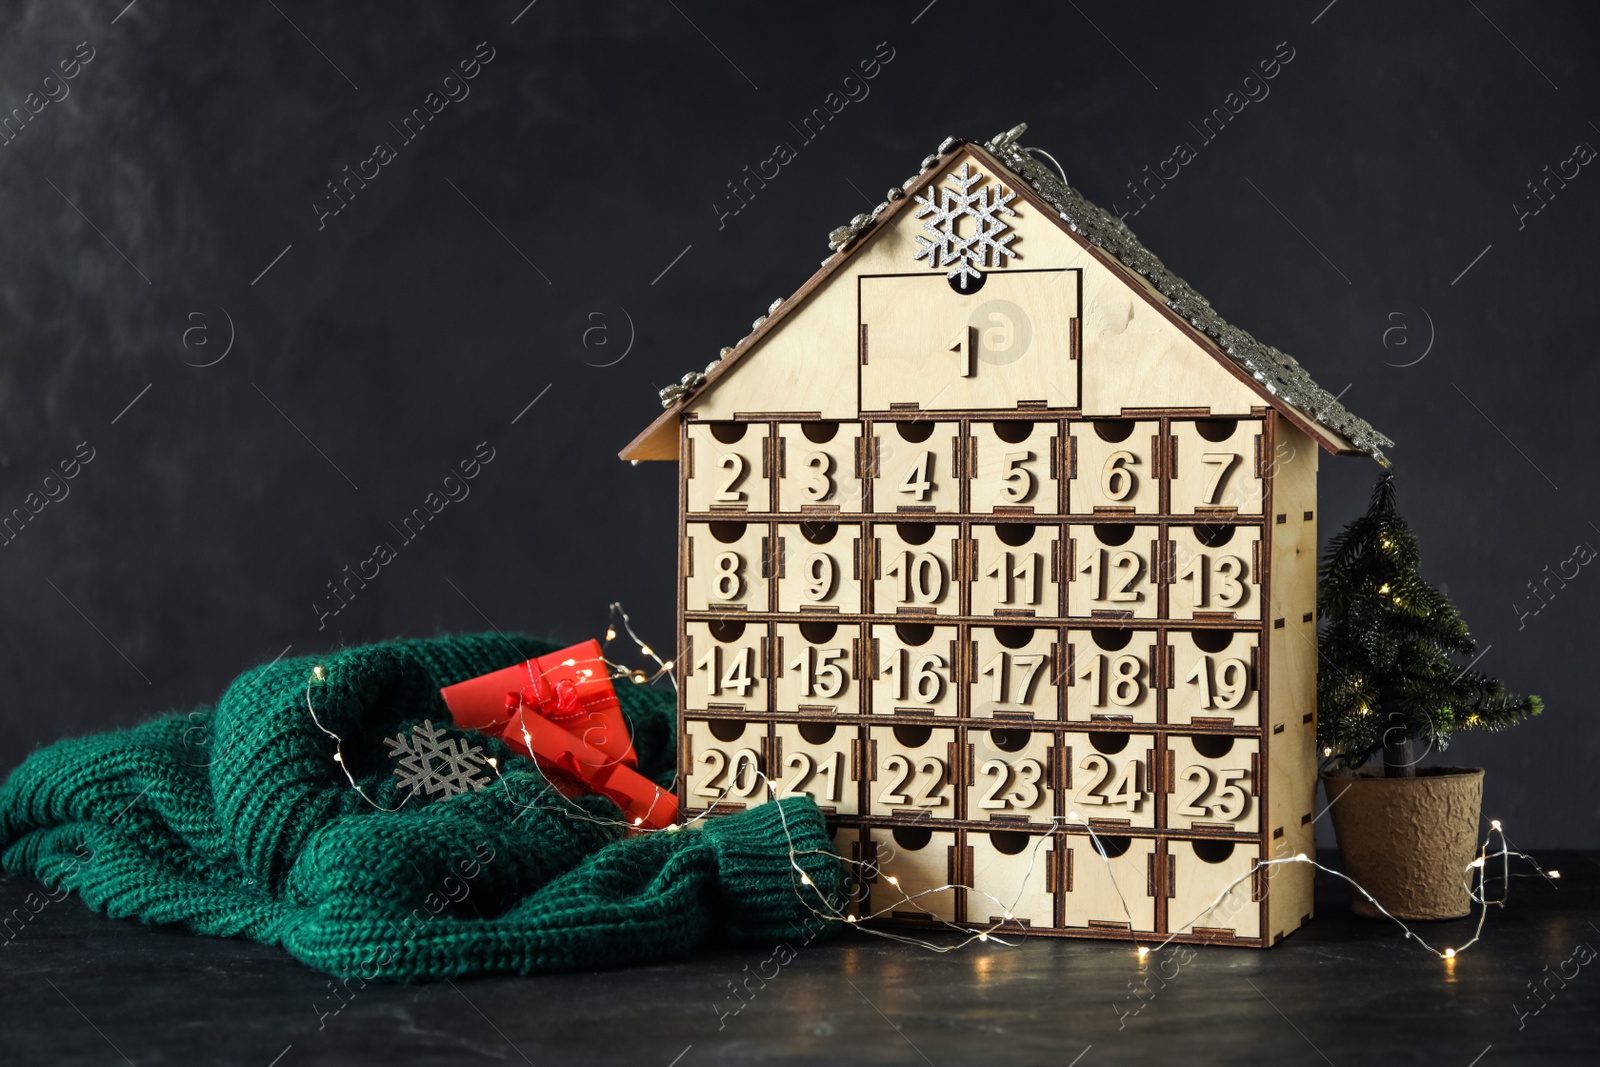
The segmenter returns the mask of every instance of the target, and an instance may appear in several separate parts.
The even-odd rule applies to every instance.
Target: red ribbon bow
[[[495,735],[529,755],[552,777],[552,784],[567,796],[599,793],[618,803],[636,828],[663,829],[676,818],[678,799],[637,772],[637,757],[598,642],[592,640],[440,690],[457,725]]]

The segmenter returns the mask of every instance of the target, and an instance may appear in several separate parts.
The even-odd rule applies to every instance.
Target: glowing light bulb
[[[631,676],[631,679],[634,684],[641,684],[646,681],[646,677],[643,671],[635,670]]]
[[[988,940],[988,936],[987,932],[978,932],[978,940],[985,942]]]
[[[612,628],[608,628],[606,632],[606,640],[609,641],[616,639],[616,631]]]
[[[335,752],[333,756],[334,761],[337,762],[342,763],[342,756],[339,752]]]
[[[1482,868],[1484,865],[1484,858],[1480,856],[1469,865],[1474,868]]]
[[[325,681],[326,675],[324,667],[320,664],[314,666],[311,671],[312,679],[316,682],[320,683]]]
[[[813,885],[812,881],[806,873],[802,873],[800,879],[801,883],[808,886]]]
[[[669,660],[663,663],[661,667],[662,671],[669,671],[673,669],[675,661]]]
[[[486,757],[486,762],[492,767],[498,767],[498,763],[497,758],[493,757]]]
[[[1302,852],[1297,854],[1294,858],[1297,862],[1308,862],[1308,858],[1305,853]]]
[[[1149,947],[1143,946],[1139,946],[1137,950],[1138,955],[1141,960],[1147,957],[1150,951]]]
[[[890,885],[898,887],[899,883],[897,876],[889,875],[886,880]]]
[[[1334,750],[1330,747],[1325,747],[1323,750],[1323,756],[1331,756]]]
[[[1008,910],[1004,912],[1004,920],[1011,920],[1014,918],[1013,913]]]
[[[642,825],[642,817],[635,817],[632,824],[636,827]]]
[[[1385,594],[1389,593],[1390,589],[1389,585],[1386,583],[1380,586],[1379,592]]]
[[[1444,951],[1444,959],[1453,959],[1456,955],[1456,950],[1453,948],[1446,948]]]
[[[1073,821],[1081,821],[1081,816],[1078,812],[1074,811],[1069,813],[1068,818]]]
[[[857,917],[853,914],[848,914],[846,917],[846,923],[853,923],[857,922]]]
[[[642,654],[648,657],[653,657],[654,653],[648,645],[641,645],[640,650]]]
[[[1559,871],[1553,869],[1548,872],[1548,876],[1552,879],[1558,879],[1562,876]]]
[[[1492,829],[1498,831],[1502,829],[1501,821],[1497,820],[1492,820],[1491,825]]]
[[[675,821],[667,826],[667,832],[672,833],[678,832],[681,828]]]

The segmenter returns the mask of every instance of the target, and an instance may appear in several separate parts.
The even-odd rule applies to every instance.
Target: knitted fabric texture
[[[534,638],[486,634],[380,644],[273,663],[239,676],[216,707],[157,719],[129,729],[60,742],[33,754],[0,786],[0,862],[56,888],[76,890],[90,907],[114,916],[280,945],[306,964],[340,976],[409,981],[619,966],[669,958],[715,938],[766,943],[818,934],[818,913],[843,905],[844,879],[820,813],[808,797],[770,803],[678,831],[624,837],[620,810],[603,797],[563,798],[532,763],[488,736],[449,729],[497,758],[503,776],[488,788],[432,801],[401,791],[381,742],[424,720],[452,722],[438,688],[555,650]],[[618,691],[644,774],[669,787],[674,766],[673,692],[624,684]],[[382,811],[357,794],[333,759],[336,742],[311,719],[307,695],[324,727],[342,737],[345,766]],[[318,662],[326,681],[307,686]]]

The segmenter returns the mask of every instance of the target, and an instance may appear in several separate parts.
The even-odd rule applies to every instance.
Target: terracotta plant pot
[[[1395,917],[1410,920],[1446,920],[1468,915],[1471,906],[1466,867],[1476,857],[1484,772],[1481,768],[1419,768],[1416,778],[1388,778],[1368,773],[1323,775],[1322,779],[1346,873]],[[1378,918],[1382,914],[1360,893],[1352,890],[1352,910],[1358,915]]]

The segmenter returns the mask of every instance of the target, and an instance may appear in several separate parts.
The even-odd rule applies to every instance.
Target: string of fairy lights
[[[1027,929],[1015,915],[1046,844],[1072,827],[1084,829],[1104,865],[1131,931],[1137,931],[1133,911],[1116,876],[1110,853],[1092,826],[1076,812],[1052,818],[1050,832],[1037,835],[1015,898],[1006,902],[977,887],[951,882],[911,892],[874,861],[853,859],[828,850],[797,847],[785,808],[775,804],[786,844],[797,896],[816,919],[848,926],[860,933],[914,946],[935,953],[951,953],[976,942],[1015,945],[999,935],[1012,923],[1018,933]],[[1533,857],[1513,847],[1499,820],[1493,820],[1472,861],[1463,868],[1462,880],[1478,915],[1470,938],[1458,946],[1437,947],[1385,907],[1353,878],[1304,854],[1256,861],[1250,869],[1225,886],[1203,910],[1156,941],[1146,943],[1134,935],[1133,948],[1141,963],[1186,935],[1224,904],[1237,888],[1278,866],[1303,863],[1348,884],[1382,915],[1399,926],[1406,940],[1449,964],[1481,940],[1490,907],[1505,907],[1513,876],[1539,877],[1552,884],[1561,877],[1559,870],[1544,870]],[[517,799],[495,756],[483,757],[510,804],[522,811],[545,811],[623,832],[677,834],[714,815],[733,789],[731,784],[704,810],[658,830],[643,825],[641,819],[604,818],[566,796],[537,761],[528,761],[549,788],[536,789],[531,800]],[[677,688],[673,660],[660,657],[636,632],[620,603],[612,603],[601,658],[613,680],[644,686],[665,677]],[[900,897],[858,913],[853,896],[841,903],[814,881],[799,861],[816,855],[831,859],[861,877],[857,884],[887,884]],[[354,791],[374,809],[395,812],[418,794],[413,790],[393,807],[383,806],[366,793],[345,762],[342,737],[320,721],[312,693],[328,679],[324,666],[313,666],[306,683],[305,704],[316,727],[334,741],[333,759]],[[923,905],[924,900],[960,890],[992,902],[1002,917],[983,925],[946,919]],[[873,925],[873,921],[904,912],[907,907],[958,937],[941,943]],[[619,635],[619,626],[639,654],[654,664],[653,670],[630,667],[605,655]],[[754,770],[770,798],[777,799],[779,784],[758,769]],[[1489,867],[1498,861],[1500,892],[1490,895]],[[1535,873],[1525,876],[1511,871],[1511,860],[1527,861]],[[531,751],[532,739],[524,725],[522,738]],[[531,684],[534,670],[531,660],[526,664]],[[873,900],[877,894],[862,894],[861,900]]]

